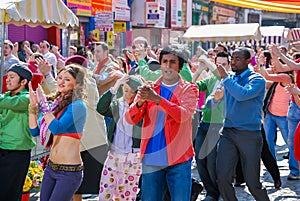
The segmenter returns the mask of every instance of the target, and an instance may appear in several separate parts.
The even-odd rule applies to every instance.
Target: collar
[[[99,74],[99,73],[101,69],[104,65],[104,64],[110,60],[110,59],[111,58],[107,57],[104,59],[100,62],[99,62],[95,71],[95,74]]]
[[[248,67],[245,71],[238,75],[234,74],[234,76],[238,76],[236,77],[240,76],[238,77],[241,78],[245,76],[250,70]]]
[[[27,94],[30,92],[26,89],[24,89],[20,91],[15,94],[15,96],[18,95]],[[6,91],[4,96],[11,96],[11,91],[8,91],[7,93]]]

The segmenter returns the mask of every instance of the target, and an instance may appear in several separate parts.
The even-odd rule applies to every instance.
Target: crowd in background
[[[84,47],[69,46],[68,57],[62,56],[58,47],[46,41],[35,44],[24,41],[19,45],[8,40],[4,42],[3,93],[0,98],[1,125],[10,125],[1,127],[0,142],[0,152],[4,156],[0,160],[0,174],[10,175],[18,172],[16,182],[8,184],[1,182],[0,200],[19,200],[21,189],[29,164],[30,150],[35,146],[31,136],[40,136],[42,145],[47,149],[51,149],[41,191],[41,200],[82,200],[82,194],[99,194],[99,200],[167,200],[168,196],[175,200],[190,200],[193,194],[191,171],[192,165],[196,166],[206,193],[205,201],[236,200],[234,188],[246,183],[256,200],[269,200],[267,193],[260,183],[260,163],[261,159],[274,180],[274,187],[279,189],[281,185],[280,173],[277,165],[276,144],[278,128],[289,150],[287,157],[290,173],[287,180],[300,180],[299,166],[300,156],[300,91],[299,87],[300,52],[271,44],[264,47],[248,45],[244,47],[230,46],[220,43],[206,51],[199,46],[193,56],[185,47],[172,45],[163,48],[150,45],[144,37],[135,37],[131,49],[124,49],[119,53],[114,49],[109,49],[107,43],[95,41],[91,32]],[[24,165],[13,168],[22,154],[26,155]],[[22,121],[16,122],[18,112],[24,115]],[[20,136],[15,138],[11,132]]]

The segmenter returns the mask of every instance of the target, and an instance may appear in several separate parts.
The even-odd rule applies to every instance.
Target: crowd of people
[[[35,146],[33,137],[39,136],[41,145],[51,150],[44,173],[40,196],[41,201],[73,200],[77,201],[82,200],[82,194],[99,194],[99,200],[137,200],[148,201],[179,200],[188,201],[194,199],[191,172],[194,159],[203,185],[206,190],[204,201],[233,201],[238,200],[233,189],[245,183],[256,201],[268,201],[269,197],[260,180],[260,161],[262,160],[273,179],[275,188],[279,189],[282,183],[276,160],[277,127],[289,149],[288,161],[290,173],[287,180],[300,180],[299,168],[300,152],[300,91],[299,86],[300,53],[289,54],[284,46],[268,45],[265,49],[249,45],[244,47],[228,47],[222,43],[206,51],[199,47],[193,57],[184,46],[172,45],[162,48],[152,48],[144,37],[138,37],[133,40],[132,49],[123,49],[119,56],[116,50],[110,50],[106,42],[97,42],[90,33],[85,47],[69,46],[69,57],[62,56],[57,46],[50,45],[48,41],[42,41],[38,44],[31,44],[27,41],[22,42],[20,48],[8,40],[4,41],[4,86],[0,99],[1,122],[0,131],[0,200],[18,201],[22,193],[22,187],[29,167],[31,149]]]

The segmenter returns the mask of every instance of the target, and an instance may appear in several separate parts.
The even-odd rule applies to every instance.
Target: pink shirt
[[[268,109],[270,113],[276,116],[287,116],[288,109],[289,105],[290,98],[290,94],[286,93],[284,87],[281,86],[279,82],[277,86],[276,86],[274,94],[270,103]]]

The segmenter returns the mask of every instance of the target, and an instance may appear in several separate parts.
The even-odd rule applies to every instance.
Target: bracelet
[[[33,105],[29,104],[28,106],[28,110],[29,114],[32,114],[37,115],[38,113],[38,104]]]

